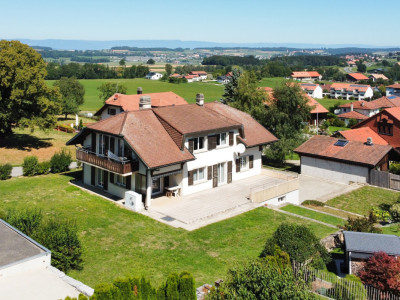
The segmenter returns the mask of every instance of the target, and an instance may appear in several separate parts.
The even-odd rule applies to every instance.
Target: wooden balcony
[[[123,175],[124,174],[131,173],[135,172],[139,170],[139,161],[135,160],[136,161],[118,161],[110,159],[106,157],[96,155],[96,154],[89,151],[81,148],[77,148],[76,152],[76,156],[77,160],[105,169],[111,172]]]

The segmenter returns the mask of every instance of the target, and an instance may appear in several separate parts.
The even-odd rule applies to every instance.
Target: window
[[[155,178],[157,179],[152,179],[152,194],[157,194],[161,192],[162,191],[161,186],[161,182],[160,178]]]
[[[124,155],[124,144],[123,140],[119,139],[118,138],[117,147],[118,151],[117,154],[119,157],[123,157]]]
[[[241,172],[243,170],[247,170],[248,168],[248,156],[243,156],[245,157],[241,157],[239,158],[240,168]]]
[[[101,187],[105,186],[104,185],[104,171],[100,169],[96,169],[97,175],[97,185]]]
[[[116,115],[116,109],[114,108],[108,108],[108,114],[111,115]]]
[[[200,150],[204,149],[205,145],[204,144],[204,137],[195,137],[197,138],[190,139],[189,142],[189,146],[190,148],[193,143],[193,151]]]
[[[205,168],[201,168],[193,170],[193,180],[194,182],[199,181],[203,181],[205,178]]]
[[[222,134],[217,134],[217,146],[226,145],[226,133],[220,133]]]
[[[116,175],[115,176],[115,182],[117,185],[124,186],[125,188],[126,184],[126,176]]]
[[[383,121],[378,122],[378,133],[380,134],[389,135],[393,135],[393,124],[388,123],[388,120],[386,119],[381,120]]]
[[[282,202],[286,200],[286,196],[280,196],[282,197],[278,197],[278,202]]]
[[[105,136],[103,134],[99,134],[99,151],[98,151],[100,155],[105,155]]]

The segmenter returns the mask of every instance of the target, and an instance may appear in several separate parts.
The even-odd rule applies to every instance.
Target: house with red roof
[[[363,80],[368,80],[368,77],[367,77],[361,73],[349,73],[351,74],[347,74],[346,76],[349,81],[357,82]]]
[[[316,84],[308,83],[301,83],[300,86],[302,90],[310,96],[317,99],[322,99],[323,97],[323,90],[320,85]]]
[[[359,128],[347,130],[339,131],[339,136],[340,138],[352,141],[364,142],[368,140],[369,138],[375,144],[384,145],[388,145],[388,142],[380,136],[374,131],[371,128],[367,127],[361,127]]]
[[[116,93],[108,99],[106,100],[104,105],[95,113],[95,116],[100,116],[100,119],[103,120],[120,113],[130,111],[136,111],[140,109],[140,98],[143,96],[147,96],[151,98],[151,106],[155,108],[156,107],[166,106],[183,105],[188,104],[183,98],[176,94],[172,92],[168,92],[152,93],[142,94],[142,88],[139,87],[137,90],[137,94],[129,95],[122,94]]]
[[[386,96],[397,95],[395,96],[400,96],[400,83],[396,83],[398,84],[394,84],[392,85],[386,86]]]
[[[293,79],[296,80],[320,80],[322,79],[322,75],[315,71],[304,71],[300,72],[291,72],[293,73],[289,76]]]
[[[301,174],[322,178],[328,180],[347,184],[351,182],[366,183],[370,183],[370,174],[371,170],[379,170],[386,171],[389,167],[389,156],[393,148],[389,145],[378,144],[369,139],[363,141],[349,140],[323,136],[314,136],[293,151],[301,157]]]
[[[362,100],[358,101],[354,101],[337,106],[340,110],[340,114],[351,112],[355,111],[356,112],[363,115],[367,118],[374,115],[380,111],[379,107],[375,107],[377,103]]]
[[[389,96],[384,96],[375,100],[368,102],[375,107],[380,109],[381,110],[386,108],[395,107],[400,107],[400,96],[396,96],[393,95]]]
[[[204,71],[192,71],[188,74],[191,75],[195,75],[199,76],[200,80],[206,80],[208,75],[208,73]]]
[[[262,166],[261,159],[263,147],[277,141],[277,138],[256,121],[248,114],[219,102],[205,103],[203,94],[197,94],[195,104],[160,106],[154,108],[151,96],[142,94],[140,97],[138,110],[125,111],[88,126],[70,140],[66,145],[80,145],[76,153],[77,158],[83,165],[83,184],[84,184],[124,199],[138,210],[143,209],[142,199],[146,208],[150,207],[152,198],[167,192],[183,196],[229,184],[254,176],[260,175]],[[276,194],[265,200],[278,202],[280,196],[282,201],[298,201],[298,188],[288,191],[292,196],[284,199],[282,194]]]
[[[374,82],[378,81],[380,79],[384,81],[387,81],[388,79],[385,75],[381,74],[371,74],[368,78],[372,80]]]
[[[332,83],[330,87],[330,98],[339,98],[343,99],[350,100],[350,98],[354,98],[356,100],[363,100],[368,98],[369,99],[373,97],[373,91],[370,85],[364,85],[344,83]]]

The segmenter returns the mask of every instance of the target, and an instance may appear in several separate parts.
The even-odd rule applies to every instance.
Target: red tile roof
[[[355,79],[356,80],[369,80],[367,79],[369,78],[364,75],[360,73],[351,73],[347,75]]]
[[[141,96],[151,96],[151,103],[152,107],[166,106],[175,105],[183,105],[187,103],[183,98],[174,93],[170,91],[170,92],[149,93],[145,94],[138,94],[128,95],[116,93],[108,99],[106,101],[104,106],[98,111],[97,111],[95,115],[100,115],[103,110],[107,107],[111,105],[112,106],[117,106],[121,107],[125,111],[134,111],[139,110],[139,102]]]
[[[207,108],[216,112],[219,114],[224,116],[239,123],[243,124],[244,138],[238,138],[248,147],[253,147],[253,146],[266,144],[279,140],[271,133],[255,120],[248,114],[224,104],[218,102],[206,103],[205,105]]]
[[[313,77],[317,77],[321,76],[318,72],[314,71],[305,71],[301,72],[292,72],[291,77],[294,78],[304,78]]]
[[[384,108],[395,107],[400,106],[400,97],[394,96],[386,96],[379,98],[370,102],[372,104],[377,108]]]
[[[398,84],[395,84],[387,86],[387,87],[396,89],[400,89],[400,83],[396,83]]]
[[[199,75],[207,75],[208,73],[204,71],[191,71],[190,74]]]
[[[357,91],[355,90],[364,92],[368,90],[369,87],[370,89],[370,85],[362,85],[346,83],[332,83],[331,85],[331,89],[338,90],[355,91]]]
[[[376,103],[364,101],[365,100],[358,100],[360,101],[355,101],[348,103],[343,104],[338,107],[343,108],[350,108],[352,103],[354,109],[373,110],[377,109],[376,104]]]
[[[311,114],[322,113],[328,113],[329,111],[317,101],[313,98],[307,94],[305,95],[308,101],[308,105],[312,107]]]
[[[317,84],[303,83],[299,85],[301,86],[300,87],[304,90],[314,91],[319,85]]]
[[[388,143],[369,127],[362,127],[360,128],[348,130],[340,131],[340,133],[344,138],[348,140],[362,142],[366,142],[368,138],[372,138],[373,143],[375,144],[384,145],[388,145]]]
[[[392,149],[392,147],[388,145],[384,145],[374,144],[370,146],[362,142],[354,141],[350,141],[343,147],[334,145],[339,140],[328,136],[314,136],[309,140],[293,151],[301,155],[342,162],[351,164],[367,166],[371,168],[376,166]]]
[[[349,112],[343,113],[337,116],[339,118],[348,119],[352,119],[361,120],[368,119],[368,116],[362,114],[356,111],[351,111]]]

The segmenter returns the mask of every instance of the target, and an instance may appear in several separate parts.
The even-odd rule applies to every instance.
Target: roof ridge
[[[121,124],[121,128],[119,134],[119,135],[123,135],[122,134],[124,128],[128,113],[130,112],[128,111],[124,112],[124,115],[125,113],[124,118]]]

